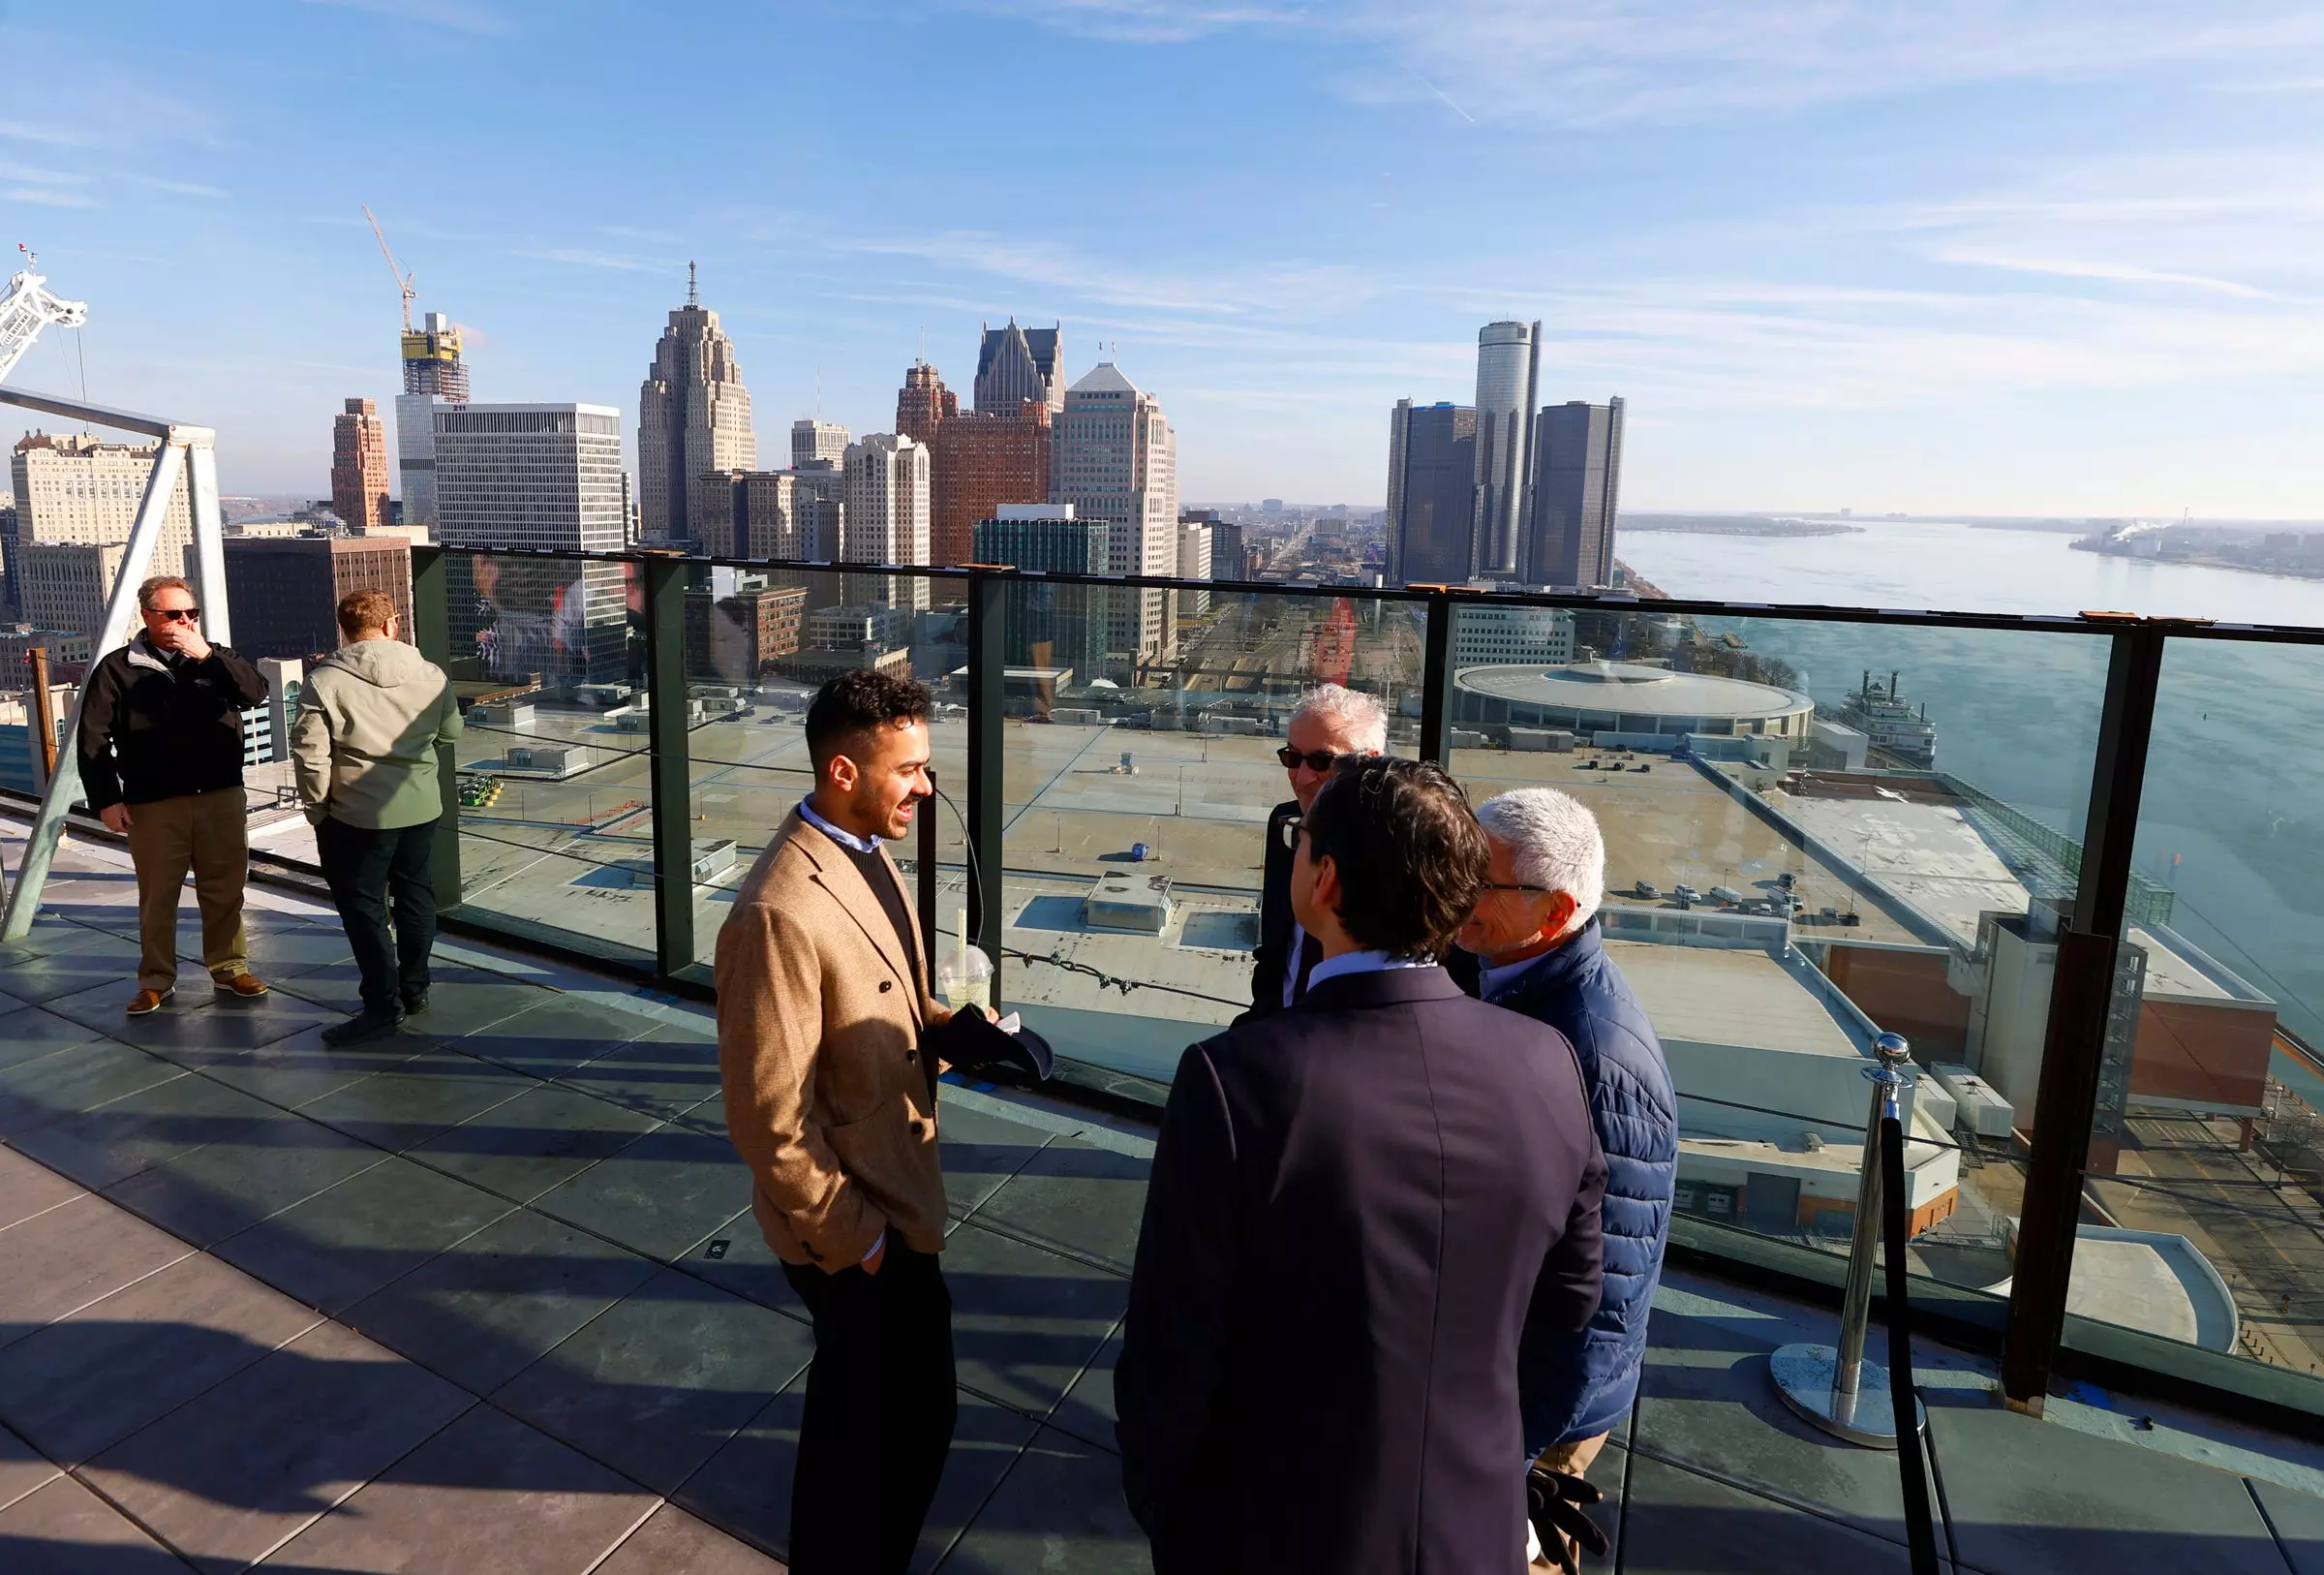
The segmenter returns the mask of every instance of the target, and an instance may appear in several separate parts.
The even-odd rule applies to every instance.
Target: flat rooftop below
[[[1864,1052],[1836,1020],[1828,1007],[1780,962],[1760,951],[1608,941],[1605,947],[1639,997],[1662,1039],[1860,1059]]]

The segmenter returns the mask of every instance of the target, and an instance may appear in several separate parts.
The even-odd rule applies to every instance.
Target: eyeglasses
[[[1285,769],[1295,769],[1303,764],[1316,773],[1328,772],[1341,757],[1337,753],[1329,751],[1302,752],[1286,745],[1276,752],[1276,757]]]
[[[191,624],[199,620],[199,612],[198,605],[183,608],[150,609],[152,615],[168,622],[182,622]]]

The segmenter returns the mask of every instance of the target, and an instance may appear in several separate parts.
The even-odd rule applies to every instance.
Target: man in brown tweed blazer
[[[931,788],[927,691],[907,680],[858,670],[825,684],[805,718],[815,784],[750,870],[719,935],[716,965],[720,1060],[729,1135],[753,1176],[753,1214],[812,1318],[815,1339],[793,1484],[789,1566],[794,1575],[901,1575],[909,1561],[948,1453],[957,1409],[949,1296],[938,1267],[947,1211],[937,1149],[936,1065],[922,1050],[922,1035],[950,1015],[930,997],[927,962],[899,873],[879,844],[904,836]]]

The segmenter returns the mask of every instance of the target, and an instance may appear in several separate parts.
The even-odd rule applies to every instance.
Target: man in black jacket
[[[1431,764],[1382,758],[1341,763],[1304,819],[1289,889],[1298,918],[1323,951],[1300,1004],[1243,1022],[1185,1053],[1169,1098],[1154,1156],[1116,1384],[1126,1499],[1152,1542],[1156,1575],[1464,1575],[1523,1568],[1528,1521],[1517,1395],[1518,1336],[1529,1315],[1578,1332],[1598,1307],[1604,1166],[1574,1051],[1555,1031],[1466,997],[1435,962],[1474,902],[1487,867],[1486,843],[1456,785]]]
[[[154,1012],[175,993],[177,911],[182,886],[191,868],[202,921],[204,961],[221,995],[255,1000],[267,990],[249,971],[241,912],[248,861],[241,713],[266,701],[268,682],[248,661],[203,638],[194,591],[182,577],[155,576],[138,587],[142,633],[97,663],[85,684],[78,736],[78,762],[87,802],[108,828],[127,837],[138,878],[141,948],[138,992],[126,1008],[133,1017]]]
[[[1341,756],[1380,756],[1387,745],[1387,714],[1375,697],[1327,683],[1302,694],[1287,726],[1285,746],[1276,751],[1295,795],[1269,812],[1264,856],[1260,938],[1254,956],[1253,1013],[1262,1014],[1285,1007],[1304,993],[1306,973],[1318,958],[1318,950],[1297,920],[1288,898],[1298,823]]]

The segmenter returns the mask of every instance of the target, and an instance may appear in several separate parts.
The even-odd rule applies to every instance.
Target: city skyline
[[[92,399],[216,424],[229,491],[318,492],[328,466],[317,414],[397,392],[382,347],[398,306],[357,202],[371,201],[430,309],[462,324],[482,398],[627,403],[643,333],[665,314],[688,257],[699,257],[751,377],[766,440],[802,415],[875,429],[919,344],[964,381],[971,334],[1004,323],[1068,325],[1067,382],[1107,356],[1170,400],[1192,500],[1310,496],[1379,506],[1382,408],[1469,395],[1475,325],[1503,317],[1544,321],[1543,387],[1629,397],[1632,507],[2286,517],[2324,515],[2324,483],[2295,461],[2324,406],[2312,162],[2323,38],[2287,7],[2240,4],[2219,18],[2052,3],[1942,22],[1845,7],[1663,17],[1617,4],[1599,28],[1461,3],[1420,16],[1031,0],[904,7],[880,96],[819,80],[742,93],[737,134],[704,154],[654,123],[595,126],[574,107],[620,97],[653,44],[644,18],[552,27],[538,12],[379,1],[223,15],[191,42],[135,2],[106,30],[97,70],[24,74],[0,123],[0,198],[62,293],[92,303],[89,326],[38,347],[15,381],[76,390],[85,359]],[[1055,83],[1052,125],[1104,123],[1105,138],[964,139],[977,85],[1004,73]],[[776,15],[725,9],[704,19],[728,50],[836,46],[852,23],[842,7],[806,2]],[[27,60],[72,46],[66,24],[12,12],[0,44]]]

